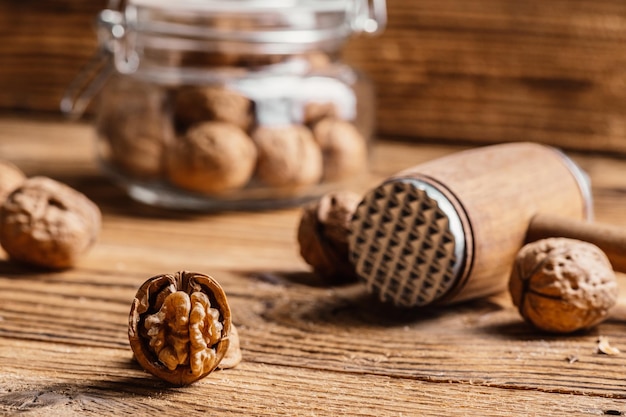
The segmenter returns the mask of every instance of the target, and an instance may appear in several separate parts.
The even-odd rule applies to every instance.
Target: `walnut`
[[[550,238],[531,243],[523,247],[517,255],[509,286],[513,301],[524,318],[539,329],[550,332],[565,333],[592,327],[605,319],[610,308],[615,305],[618,294],[618,288],[614,272],[605,254],[595,245],[577,240],[561,238]]]
[[[21,184],[26,178],[25,174],[18,168],[14,165],[6,161],[0,160],[0,205],[7,198],[9,194]]]
[[[199,122],[210,121],[219,121],[231,123],[246,131],[249,129],[253,121],[252,108],[252,102],[247,98],[237,92],[221,86],[215,86],[195,87],[183,87],[176,92],[174,103],[174,116],[178,125],[181,125],[185,129],[189,126]]]
[[[300,186],[318,183],[322,175],[322,155],[319,147],[315,142],[310,131],[306,127],[297,125],[290,125],[281,127],[260,127],[253,134],[253,138],[257,146],[259,155],[256,173],[257,178],[264,183],[271,186]]]
[[[66,185],[45,177],[33,177],[23,182],[8,198],[0,208],[0,243],[10,257],[14,260],[54,269],[63,269],[71,266],[94,244],[100,231],[101,215],[97,206],[84,195]]]
[[[309,51],[311,52],[305,53],[304,57],[307,61],[311,71],[320,71],[328,68],[332,61],[332,57],[326,53],[321,51]]]
[[[336,106],[333,102],[325,101],[310,101],[304,105],[303,114],[303,121],[305,125],[314,126],[318,122],[326,118],[335,118],[339,116],[338,111]]]
[[[367,159],[368,153],[367,144],[364,138],[351,123],[337,119],[327,118],[316,124],[313,130],[314,136],[322,151],[324,164],[324,181],[339,181],[349,179],[359,174],[364,173],[367,166]]]
[[[224,290],[212,277],[199,273],[183,271],[174,274],[157,275],[147,280],[138,290],[130,310],[128,331],[130,345],[136,359],[143,368],[155,376],[176,385],[186,385],[201,379],[217,368],[229,349],[231,333],[231,313]]]
[[[257,153],[254,144],[248,135],[236,126],[221,122],[205,122],[194,126],[174,143],[167,155],[167,174],[171,182],[185,189],[209,194],[222,193],[243,187],[250,179],[254,171]]]
[[[345,191],[329,193],[323,196],[319,201],[311,203],[304,208],[298,229],[297,237],[300,247],[300,253],[304,260],[313,267],[316,274],[329,282],[347,282],[354,281],[358,278],[353,265],[349,262],[349,255],[348,240],[350,221],[361,199],[357,194]]]
[[[162,91],[142,84],[129,85],[127,80],[113,83],[113,87],[104,94],[102,99],[98,123],[98,132],[102,140],[101,153],[102,157],[115,167],[132,176],[143,179],[157,178],[162,174],[164,152],[167,146],[173,139],[174,134],[170,116],[166,112]]]

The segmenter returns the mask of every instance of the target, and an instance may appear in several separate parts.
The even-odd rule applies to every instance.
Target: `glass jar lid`
[[[176,2],[165,0],[128,0],[121,16],[108,13],[100,16],[100,25],[110,29],[112,36],[124,44],[122,50],[126,54],[127,68],[122,60],[116,63],[120,72],[132,72],[136,64],[135,49],[140,54],[143,49],[157,47],[172,50],[206,50],[212,48],[220,48],[231,52],[253,54],[287,54],[303,52],[312,49],[337,49],[348,36],[357,33],[375,34],[381,31],[386,23],[386,11],[385,0],[184,0]]]
[[[246,55],[284,55],[304,53],[315,50],[326,51],[337,51],[349,36],[361,33],[376,34],[382,31],[386,24],[386,0],[181,0],[174,2],[170,0],[109,0],[109,7],[101,12],[98,17],[99,50],[70,87],[61,104],[62,110],[68,114],[79,115],[110,73],[115,71],[126,74],[148,72],[155,74],[163,71],[180,76],[180,68],[157,68],[150,60],[150,56],[171,56],[173,52],[181,51],[222,52]]]

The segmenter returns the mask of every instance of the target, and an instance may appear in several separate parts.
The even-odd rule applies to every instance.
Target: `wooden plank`
[[[599,149],[621,153],[625,151],[623,110],[624,93],[621,69],[624,65],[622,56],[617,53],[626,37],[625,6],[615,1],[585,2],[516,2],[505,0],[484,0],[472,2],[450,1],[389,2],[389,28],[379,39],[355,39],[346,50],[347,59],[364,69],[378,85],[380,131],[385,134],[427,140],[487,143],[526,140],[543,142],[574,149]]]
[[[388,1],[389,25],[384,34],[377,38],[363,37],[351,40],[344,49],[346,61],[364,70],[378,86],[377,117],[380,134],[422,141],[481,143],[528,140],[552,144],[570,149],[626,153],[626,94],[623,69],[626,65],[623,48],[626,37],[626,3],[614,0],[545,1],[483,0],[469,4],[465,0]],[[0,2],[0,102],[0,108],[57,112],[64,90],[96,49],[94,18],[107,2],[103,0],[87,2],[76,0]]]
[[[621,376],[626,357],[601,355],[595,352],[598,335],[608,336],[615,347],[626,346],[626,339],[618,323],[605,323],[592,333],[565,338],[538,334],[522,322],[505,296],[450,309],[399,311],[377,302],[358,285],[340,288],[316,288],[290,279],[290,271],[238,275],[204,268],[221,281],[229,297],[235,323],[239,329],[247,362],[320,370],[335,373],[369,374],[434,382],[451,382],[507,388],[626,398],[626,384]],[[6,299],[0,310],[0,335],[11,340],[58,343],[71,346],[128,350],[126,330],[130,301],[136,289],[145,279],[159,271],[146,271],[143,276],[81,269],[65,274],[28,275],[23,279],[25,271],[2,271],[0,291]],[[576,363],[568,363],[569,357],[577,357]],[[34,297],[37,305],[30,306]]]
[[[189,214],[150,209],[134,203],[99,174],[92,156],[91,129],[88,124],[0,117],[0,154],[32,174],[47,175],[67,181],[92,197],[104,211],[101,240],[76,268],[61,272],[34,271],[8,262],[0,251],[0,380],[0,414],[53,415],[149,414],[186,415],[200,411],[223,415],[440,415],[445,412],[471,416],[521,415],[599,415],[625,412],[626,384],[623,377],[626,355],[608,356],[596,352],[597,337],[607,336],[612,345],[626,351],[623,323],[626,318],[626,276],[618,276],[623,293],[611,319],[589,332],[562,337],[538,333],[521,320],[506,293],[451,308],[399,310],[378,302],[359,284],[331,287],[316,282],[299,256],[294,233],[300,215],[299,208],[249,213]],[[187,388],[172,388],[143,372],[133,361],[127,338],[127,317],[136,288],[149,276],[182,269],[196,270],[213,275],[225,288],[240,335],[244,362],[234,370],[220,371]],[[573,155],[589,172],[594,182],[598,219],[626,226],[626,183],[622,173],[624,161],[603,156]],[[419,146],[398,142],[377,143],[371,185],[399,169],[461,149],[454,146]]]
[[[12,391],[0,390],[0,412],[11,412],[29,416],[117,415],[122,414],[183,416],[193,414],[300,416],[333,415],[368,416],[395,415],[439,415],[451,413],[469,416],[534,415],[537,409],[542,416],[583,415],[601,415],[623,410],[623,400],[493,388],[472,384],[434,384],[409,378],[401,379],[372,375],[327,372],[246,362],[236,369],[216,372],[193,386],[182,388],[171,388],[148,377],[131,361],[126,351],[71,347],[40,343],[19,345],[25,354],[32,355],[32,362],[26,366],[13,366],[13,372],[3,372],[0,382],[4,385],[12,379],[19,378],[19,384]],[[18,360],[0,339],[0,356],[4,362]],[[48,374],[63,374],[62,378],[40,377],[41,370]],[[55,361],[41,361],[42,352]]]

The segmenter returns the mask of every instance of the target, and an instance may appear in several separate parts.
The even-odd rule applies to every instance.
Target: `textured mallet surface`
[[[455,239],[450,230],[448,218],[434,199],[430,198],[426,192],[407,182],[396,181],[384,184],[368,193],[358,207],[351,222],[351,234],[349,238],[350,258],[359,276],[364,279],[369,290],[378,295],[382,301],[404,307],[425,306],[445,295],[455,283],[456,276],[454,269],[457,259],[454,251]]]

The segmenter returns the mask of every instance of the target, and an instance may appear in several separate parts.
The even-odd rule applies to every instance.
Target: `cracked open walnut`
[[[350,221],[361,199],[360,195],[347,191],[328,193],[318,200],[309,204],[303,208],[302,214],[297,233],[297,238],[300,248],[300,253],[303,259],[310,265],[318,276],[329,283],[342,283],[356,281],[358,277],[353,265],[349,262],[349,255],[348,240]]]
[[[206,376],[218,367],[225,355],[232,356],[228,351],[231,339],[234,335],[231,324],[231,312],[223,289],[212,277],[199,273],[182,271],[175,274],[158,275],[147,280],[138,290],[132,305],[129,317],[129,342],[138,362],[145,370],[162,379],[176,385],[184,385],[192,383]],[[238,361],[234,362],[222,367],[233,367]],[[238,348],[238,343],[233,343],[233,347]]]

